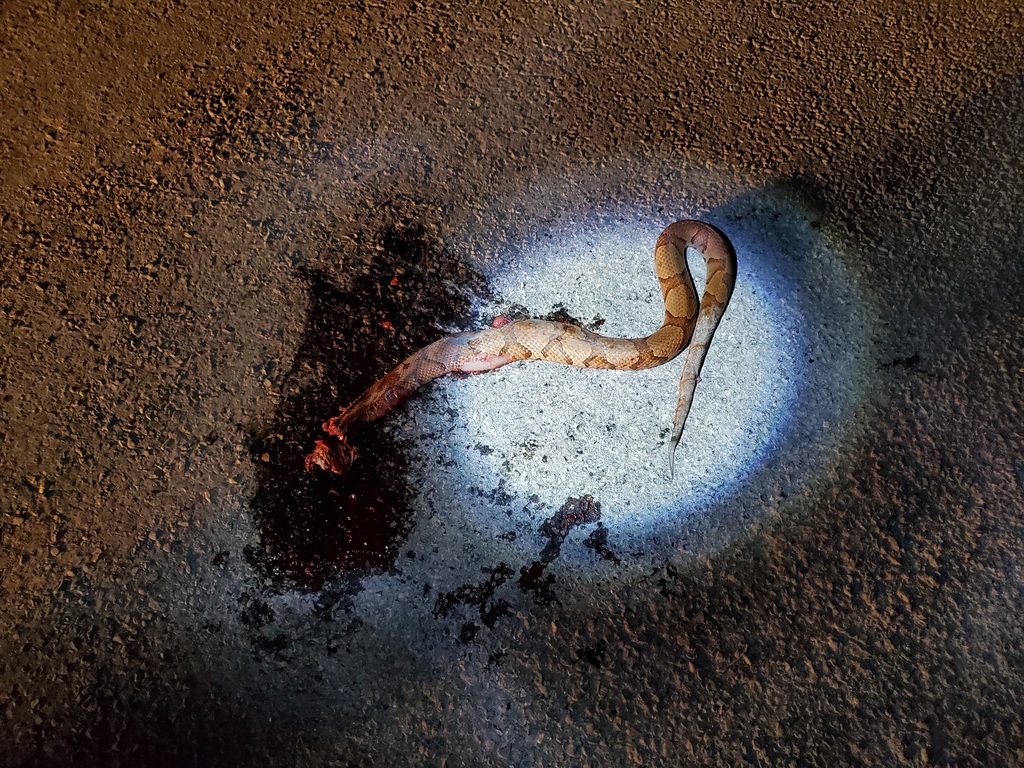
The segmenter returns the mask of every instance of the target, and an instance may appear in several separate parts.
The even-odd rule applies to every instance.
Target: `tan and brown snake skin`
[[[370,387],[348,407],[322,425],[329,438],[318,442],[305,460],[307,470],[317,467],[339,474],[347,470],[358,454],[348,439],[363,424],[380,419],[425,384],[447,373],[482,373],[519,360],[541,360],[589,368],[636,370],[651,368],[672,360],[689,344],[689,350],[681,376],[670,449],[670,470],[709,344],[731,297],[736,275],[735,251],[725,235],[709,224],[686,219],[669,225],[660,235],[655,246],[655,268],[665,302],[664,324],[646,338],[626,339],[601,336],[571,324],[533,319],[510,321],[499,316],[489,328],[446,336],[414,353]],[[705,288],[700,304],[684,253],[690,246],[701,253],[708,267]]]

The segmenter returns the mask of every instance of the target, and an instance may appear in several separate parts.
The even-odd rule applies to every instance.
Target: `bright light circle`
[[[691,519],[734,499],[732,518],[743,517],[769,495],[751,482],[784,486],[796,466],[806,470],[813,461],[807,450],[822,451],[828,441],[817,441],[821,425],[836,421],[848,400],[829,380],[854,381],[846,343],[855,323],[823,336],[806,316],[859,305],[846,273],[829,245],[798,210],[793,211],[784,237],[765,237],[766,220],[777,230],[777,217],[737,217],[726,210],[703,216],[731,236],[738,255],[738,278],[732,300],[711,346],[670,478],[667,445],[684,356],[649,371],[598,371],[540,362],[521,362],[481,376],[440,382],[396,419],[393,427],[412,444],[412,482],[420,492],[417,512],[445,530],[442,536],[525,537],[525,550],[535,550],[538,525],[571,498],[588,494],[601,504],[601,518],[621,550],[670,552]],[[604,319],[597,331],[608,336],[644,337],[660,326],[664,308],[653,266],[653,245],[666,223],[648,215],[617,215],[552,229],[512,248],[491,277],[495,303],[480,309],[480,324],[512,307],[540,317],[560,308],[586,325]],[[689,264],[701,292],[706,269],[698,253],[690,251]],[[771,454],[785,440],[787,456],[775,463],[778,477],[764,471]]]

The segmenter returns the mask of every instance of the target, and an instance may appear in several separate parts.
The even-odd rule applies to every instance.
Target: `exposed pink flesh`
[[[493,370],[510,363],[512,359],[506,355],[486,354],[481,354],[460,362],[457,370],[468,373],[480,373]]]

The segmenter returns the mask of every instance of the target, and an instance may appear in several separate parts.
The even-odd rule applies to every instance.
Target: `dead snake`
[[[724,234],[709,224],[689,219],[671,224],[660,234],[655,247],[655,267],[666,309],[662,326],[646,338],[632,339],[605,337],[568,323],[529,319],[512,321],[499,316],[489,328],[448,335],[414,353],[370,387],[348,407],[322,425],[329,438],[318,440],[304,461],[308,471],[315,467],[341,474],[352,464],[358,453],[350,438],[361,425],[380,419],[426,383],[448,373],[483,373],[519,360],[541,360],[588,368],[635,370],[651,368],[672,360],[690,344],[681,378],[670,447],[670,468],[690,407],[706,352],[732,294],[736,272],[735,250]],[[684,255],[691,246],[702,254],[707,266],[705,289],[700,302]]]

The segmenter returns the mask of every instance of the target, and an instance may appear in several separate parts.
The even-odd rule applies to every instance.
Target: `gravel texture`
[[[14,2],[0,4],[0,761],[11,766],[165,765],[420,766],[794,765],[1004,766],[1024,764],[1024,298],[1024,17],[1015,3],[321,3]],[[446,332],[479,326],[498,313],[570,318],[608,334],[647,334],[661,315],[651,252],[660,228],[680,217],[704,217],[731,235],[740,257],[737,295],[713,344],[671,480],[665,446],[681,361],[638,375],[523,364],[469,379],[439,381],[363,438],[363,458],[344,480],[306,474],[301,465],[321,422],[410,352]]]

